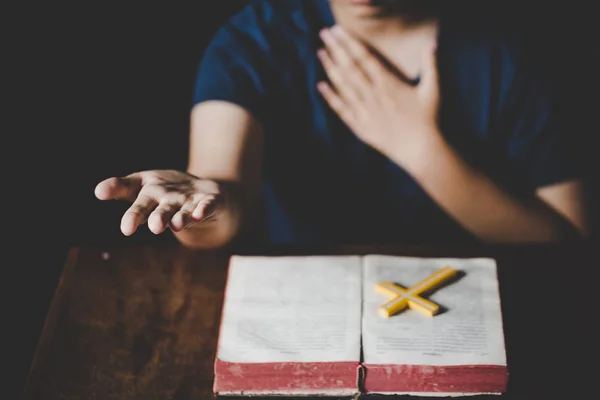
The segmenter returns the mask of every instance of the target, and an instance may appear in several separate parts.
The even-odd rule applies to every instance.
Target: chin
[[[388,17],[401,17],[406,20],[418,22],[438,18],[441,13],[442,5],[444,0],[330,0],[330,2],[340,5],[349,6],[354,6],[356,14],[367,15],[383,18]]]
[[[442,8],[443,0],[373,0],[369,3],[378,10],[377,14],[381,17],[390,17],[397,16],[409,21],[419,22],[437,18],[440,16]]]

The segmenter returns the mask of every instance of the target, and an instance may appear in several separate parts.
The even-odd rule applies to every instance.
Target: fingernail
[[[336,25],[331,28],[331,33],[337,36],[342,36],[346,33],[344,29],[340,26],[338,25]]]
[[[204,212],[205,208],[199,209],[197,208],[193,211],[192,216],[192,217],[196,219],[200,217],[201,217]]]
[[[192,218],[196,219],[206,214],[207,210],[210,209],[211,204],[209,199],[204,199],[198,203],[197,207],[193,210],[192,214]]]
[[[331,33],[329,29],[326,28],[320,31],[320,37],[325,41],[327,41],[331,39]]]

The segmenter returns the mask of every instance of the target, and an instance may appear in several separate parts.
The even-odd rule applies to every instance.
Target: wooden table
[[[227,252],[192,251],[179,245],[139,246],[88,247],[71,249],[44,327],[23,395],[23,400],[86,399],[171,399],[212,399],[213,368],[228,259]],[[357,254],[376,253],[428,256],[492,256],[498,260],[510,379],[509,392],[501,398],[554,398],[558,394],[587,394],[598,378],[598,354],[593,343],[598,337],[596,299],[592,274],[597,273],[600,263],[591,258],[595,250],[582,247],[553,247],[491,248],[465,251],[401,247],[365,247],[340,248],[275,248],[256,250],[252,254]]]

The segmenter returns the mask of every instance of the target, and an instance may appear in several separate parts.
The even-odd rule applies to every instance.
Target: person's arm
[[[193,88],[193,101],[195,105],[191,113],[188,172],[197,177],[217,182],[222,193],[215,210],[209,210],[207,214],[216,211],[215,218],[181,231],[174,230],[175,237],[182,243],[191,247],[219,247],[242,235],[246,228],[252,228],[258,219],[263,142],[263,130],[268,113],[269,103],[270,83],[273,79],[268,60],[270,55],[261,44],[269,41],[264,32],[265,26],[261,17],[263,4],[258,2],[249,4],[227,21],[216,33],[203,53]]]
[[[268,89],[273,75],[266,60],[269,55],[261,45],[265,40],[263,33],[261,3],[251,3],[229,19],[216,33],[203,53],[193,88],[188,166],[187,172],[172,170],[147,170],[120,177],[108,178],[98,184],[94,192],[100,200],[123,199],[132,203],[121,219],[121,230],[126,237],[134,234],[139,227],[146,222],[151,232],[159,235],[169,228],[181,243],[192,248],[213,248],[225,246],[238,238],[247,227],[252,227],[258,212],[261,174],[264,120],[268,114]]]
[[[450,215],[459,223],[482,240],[490,242],[546,242],[579,239],[587,236],[589,229],[587,222],[583,184],[579,181],[571,181],[538,189],[536,195],[527,203],[518,200],[498,186],[489,178],[469,165],[443,140],[440,134],[426,135],[431,139],[418,151],[419,157],[404,157],[395,150],[401,146],[391,146],[389,152],[392,158],[402,157],[402,163],[424,190]]]
[[[151,232],[158,235],[170,228],[180,242],[188,247],[208,249],[226,246],[240,235],[245,227],[251,227],[256,216],[261,172],[262,146],[262,129],[249,112],[235,104],[221,101],[200,102],[193,109],[188,172],[172,170],[149,170],[136,172],[126,176],[106,178],[95,187],[95,196],[101,200],[124,200],[132,203],[121,219],[121,230],[126,237],[134,234],[140,226],[146,222]]]
[[[410,87],[393,74],[356,39],[337,27],[331,30],[324,30],[322,36],[328,51],[320,50],[319,55],[332,84],[320,82],[319,89],[328,103],[361,140],[375,148],[410,173],[435,202],[460,224],[482,240],[489,242],[543,242],[585,238],[588,234],[585,200],[581,181],[562,180],[560,185],[540,186],[529,201],[524,202],[505,191],[488,177],[465,162],[444,139],[437,125],[439,90],[436,56],[433,50],[424,50],[421,81],[416,88]]]
[[[219,101],[210,101],[198,104],[192,109],[188,168],[187,172],[199,178],[217,182],[222,193],[222,200],[218,202],[217,209],[213,210],[215,218],[180,231],[174,231],[175,237],[184,245],[194,248],[211,248],[224,246],[236,237],[245,228],[251,225],[258,214],[262,161],[263,132],[261,126],[249,112],[235,104]]]

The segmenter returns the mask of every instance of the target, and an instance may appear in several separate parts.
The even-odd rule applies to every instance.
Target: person
[[[219,29],[202,56],[194,89],[187,171],[163,170],[143,171],[102,181],[94,188],[98,200],[118,199],[133,202],[121,219],[121,231],[129,237],[145,222],[155,235],[170,229],[181,243],[192,248],[215,248],[233,244],[286,243],[299,244],[366,243],[530,243],[584,240],[590,234],[581,165],[567,119],[559,113],[561,98],[552,77],[535,58],[522,34],[510,27],[459,18],[438,0],[266,0],[250,2]]]

